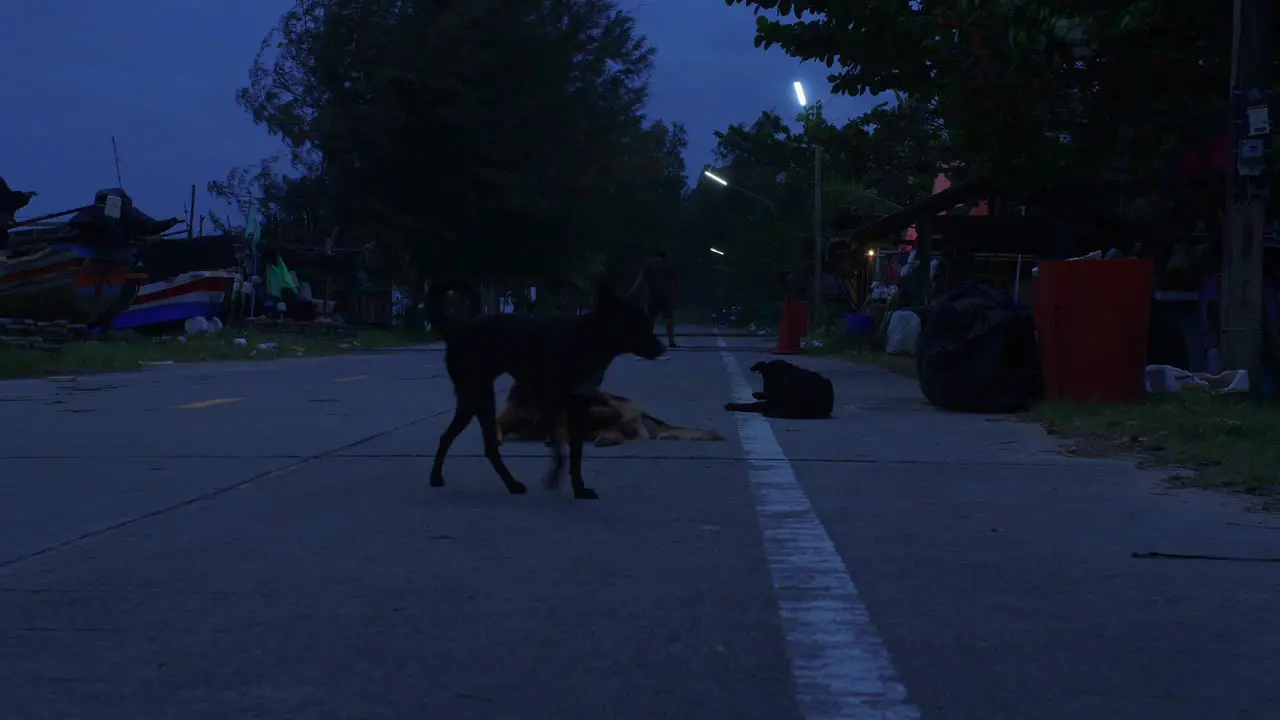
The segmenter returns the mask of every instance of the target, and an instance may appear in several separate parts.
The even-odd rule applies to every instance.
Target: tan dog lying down
[[[627,398],[606,393],[596,390],[589,397],[589,410],[590,424],[586,438],[599,447],[615,446],[631,440],[644,439],[702,441],[724,441],[723,437],[715,431],[682,428],[670,425],[645,413],[641,407]],[[497,419],[498,442],[502,443],[506,437],[528,440],[544,441],[548,439],[537,410],[516,385],[508,392],[507,405]],[[563,441],[567,438],[563,419],[560,417],[555,430],[556,439]]]

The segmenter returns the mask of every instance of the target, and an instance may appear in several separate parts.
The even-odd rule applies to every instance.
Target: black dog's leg
[[[543,477],[543,486],[550,491],[558,488],[564,469],[565,461],[560,433],[560,423],[565,418],[566,398],[552,386],[537,391],[535,402],[541,413],[540,418],[544,426],[547,439],[546,446],[551,452],[552,466]]]
[[[452,444],[471,421],[475,414],[475,409],[473,404],[466,402],[461,394],[456,393],[457,396],[455,414],[450,424],[442,434],[440,438],[436,455],[432,467],[430,477],[430,486],[435,487],[444,486],[443,467],[446,456]]]
[[[551,451],[553,462],[552,466],[543,477],[543,487],[549,490],[554,490],[558,488],[564,469],[565,461],[562,444],[559,439],[552,439],[546,445]]]
[[[566,422],[569,439],[569,471],[574,499],[599,499],[597,492],[586,486],[582,472],[582,463],[583,445],[589,422],[589,400],[584,396],[576,395],[570,398],[566,414]]]
[[[558,488],[564,468],[565,461],[561,439],[558,435],[557,421],[561,416],[561,404],[553,403],[549,400],[544,400],[545,406],[552,408],[551,412],[545,414],[546,431],[549,439],[546,445],[551,451],[553,464],[546,474],[543,479],[543,486],[551,491]]]
[[[492,391],[485,393],[483,398],[477,397],[475,401],[476,405],[475,413],[478,417],[483,434],[484,452],[492,467],[498,474],[507,490],[511,494],[523,494],[527,491],[527,487],[516,480],[502,459],[497,441],[496,406]]]

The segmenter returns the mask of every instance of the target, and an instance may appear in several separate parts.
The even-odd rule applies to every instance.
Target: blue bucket
[[[859,313],[851,313],[846,316],[844,330],[846,336],[852,338],[864,336],[868,336],[874,334],[876,327],[876,320],[871,316]]]

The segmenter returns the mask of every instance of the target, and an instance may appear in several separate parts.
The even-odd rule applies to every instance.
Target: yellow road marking
[[[233,398],[220,398],[194,402],[182,405],[176,406],[177,409],[196,409],[237,402],[245,399],[241,397],[235,397]]]
[[[365,379],[369,377],[369,375],[356,375],[347,377],[341,378],[333,380],[336,382],[348,382]]]

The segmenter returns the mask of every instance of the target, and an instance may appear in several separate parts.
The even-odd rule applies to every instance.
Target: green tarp
[[[295,294],[299,292],[298,284],[294,280],[282,257],[278,257],[276,262],[267,267],[265,281],[267,296],[281,298],[283,290],[287,289],[292,290]]]

